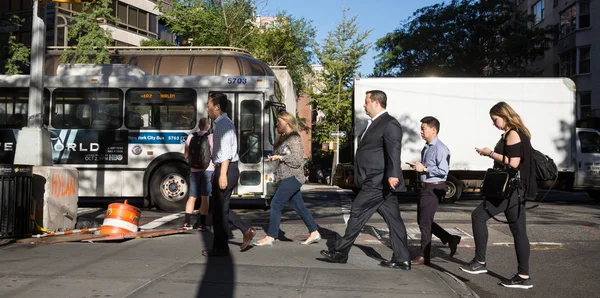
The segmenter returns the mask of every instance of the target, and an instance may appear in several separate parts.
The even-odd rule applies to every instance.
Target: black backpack
[[[201,136],[197,133],[192,133],[192,137],[188,149],[188,162],[190,167],[193,168],[203,170],[207,169],[210,164],[211,160],[211,154],[210,145],[208,137],[211,134],[208,132]]]
[[[536,169],[536,180],[541,181],[555,180],[558,175],[558,169],[556,165],[553,160],[548,156],[537,150],[533,149],[533,159],[535,163]]]

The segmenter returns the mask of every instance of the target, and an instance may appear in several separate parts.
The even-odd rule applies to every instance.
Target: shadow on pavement
[[[202,277],[197,292],[196,297],[220,297],[227,298],[234,297],[235,287],[235,268],[232,255],[227,256],[211,257],[204,257],[206,260],[203,273],[199,272]],[[200,232],[200,237],[204,244],[202,247],[208,249],[212,248],[213,232]]]

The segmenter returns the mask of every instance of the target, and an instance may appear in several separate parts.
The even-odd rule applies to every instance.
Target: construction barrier
[[[123,234],[135,232],[138,232],[139,221],[141,212],[140,209],[128,204],[126,199],[123,203],[113,203],[109,205],[106,214],[100,233],[101,234]]]
[[[35,215],[36,224],[41,226],[46,231],[62,232],[74,229],[77,221],[78,195],[79,186],[77,169],[73,167],[57,166],[33,166],[33,196],[36,202]]]

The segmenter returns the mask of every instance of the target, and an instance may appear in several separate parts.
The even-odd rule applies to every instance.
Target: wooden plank
[[[179,229],[175,229],[171,230],[164,230],[150,231],[146,231],[138,232],[140,238],[151,238],[169,235],[178,234],[187,234],[189,233],[185,230]]]
[[[104,238],[92,239],[84,240],[87,242],[99,242],[120,241],[141,238],[151,238],[169,235],[187,233],[187,231],[179,229],[172,230],[153,230],[137,232],[124,234],[116,234],[108,235]]]
[[[107,235],[91,234],[71,234],[69,235],[53,236],[38,238],[34,237],[17,240],[18,243],[33,244],[49,244],[69,242],[75,242],[90,239],[95,239],[107,237]]]
[[[15,239],[11,239],[13,238],[9,239],[0,239],[0,246],[6,245],[11,243],[15,242]]]

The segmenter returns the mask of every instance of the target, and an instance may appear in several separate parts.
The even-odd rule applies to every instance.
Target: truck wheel
[[[442,203],[453,203],[458,200],[461,196],[463,191],[463,185],[462,181],[452,176],[448,176],[447,180],[446,181],[446,194],[443,200],[442,199]]]
[[[182,163],[172,162],[159,167],[152,175],[150,179],[150,195],[153,203],[160,209],[166,211],[181,211],[185,209],[185,205],[189,196],[189,178],[190,172],[188,167]]]

